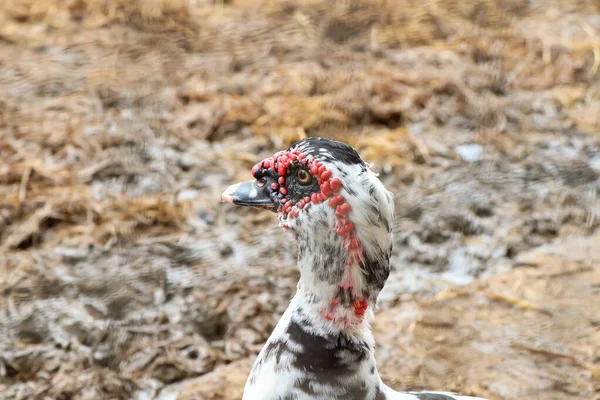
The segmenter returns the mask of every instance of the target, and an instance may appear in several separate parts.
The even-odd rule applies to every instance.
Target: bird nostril
[[[263,187],[264,187],[266,183],[266,179],[263,177],[264,178],[260,178],[257,182],[257,186],[262,188]]]

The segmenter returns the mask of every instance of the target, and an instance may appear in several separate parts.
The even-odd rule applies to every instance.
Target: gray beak
[[[270,185],[265,182],[261,187],[258,180],[253,179],[235,184],[228,187],[222,194],[221,200],[239,206],[249,206],[268,209],[272,211],[276,211],[278,205],[271,198],[271,190]]]

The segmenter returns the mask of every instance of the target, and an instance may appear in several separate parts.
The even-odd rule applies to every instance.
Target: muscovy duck
[[[378,295],[387,280],[390,270],[389,260],[392,252],[393,196],[352,146],[333,140],[313,137],[299,141],[288,149],[258,163],[252,169],[253,179],[230,186],[222,193],[222,200],[240,206],[249,206],[268,209],[278,214],[280,226],[293,232],[299,244],[298,265],[301,275],[295,295],[255,362],[244,390],[243,400],[334,400],[338,399],[361,400],[464,400],[476,398],[443,392],[396,392],[383,383],[377,371],[374,355],[374,339],[369,326]]]

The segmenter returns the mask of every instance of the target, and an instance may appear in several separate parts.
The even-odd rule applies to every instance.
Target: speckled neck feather
[[[386,399],[443,400],[467,398],[440,393],[398,393],[385,386],[378,375],[374,357],[374,341],[368,322],[390,271],[389,263],[392,247],[393,196],[383,186],[375,174],[351,146],[322,138],[310,138],[301,141],[286,151],[258,163],[251,172],[261,185],[271,180],[272,200],[277,204],[280,226],[293,232],[299,244],[298,266],[301,276],[296,294],[255,362],[244,392],[243,400],[318,399],[382,400]],[[298,168],[308,170],[314,179],[302,186],[290,178]]]

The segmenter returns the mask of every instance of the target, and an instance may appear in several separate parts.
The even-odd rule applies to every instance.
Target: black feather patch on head
[[[336,161],[342,162],[349,165],[353,165],[357,164],[366,168],[366,164],[354,148],[347,144],[329,139],[317,137],[310,137],[299,141],[292,145],[289,149],[301,148],[303,152],[316,158],[327,162]]]

